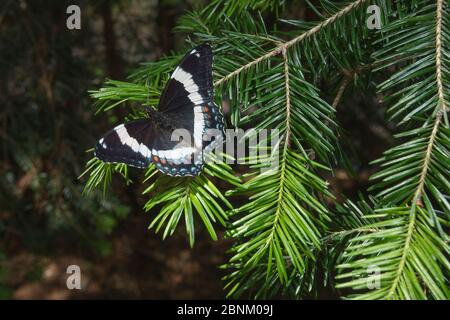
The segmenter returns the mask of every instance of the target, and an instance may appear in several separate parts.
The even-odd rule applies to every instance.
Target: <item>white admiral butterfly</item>
[[[224,120],[219,108],[214,102],[212,75],[212,50],[208,44],[203,44],[191,50],[181,61],[172,74],[160,98],[158,111],[149,110],[149,119],[143,119],[119,125],[104,135],[98,142],[95,149],[95,156],[102,161],[109,163],[123,163],[140,168],[146,168],[152,161],[160,172],[173,176],[194,176],[200,173],[204,165],[204,154],[210,151],[219,143],[223,142]],[[175,139],[174,132],[181,133],[182,139]],[[210,141],[213,136],[216,140]]]

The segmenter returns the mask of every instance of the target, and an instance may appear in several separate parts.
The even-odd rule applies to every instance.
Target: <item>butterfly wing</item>
[[[94,155],[99,159],[108,163],[124,163],[139,168],[147,168],[152,161],[159,170],[166,174],[174,176],[198,175],[202,168],[198,160],[199,154],[196,149],[192,148],[188,138],[186,142],[178,140],[176,135],[174,136],[172,130],[162,127],[158,127],[148,119],[142,119],[117,126],[104,135],[96,144]]]
[[[186,54],[172,74],[164,89],[159,102],[158,111],[165,113],[192,113],[195,105],[203,105],[213,100],[212,65],[212,48],[207,44],[203,44],[196,47]]]
[[[151,158],[151,150],[158,147],[167,148],[172,147],[163,143],[167,140],[165,136],[161,136],[157,129],[152,122],[147,119],[143,119],[119,125],[105,134],[97,143],[95,149],[95,156],[104,162],[113,163],[123,163],[140,168],[145,168],[150,164]]]
[[[203,166],[203,153],[211,150],[223,140],[224,121],[220,109],[214,104],[214,97],[212,73],[212,48],[207,44],[203,44],[191,50],[182,60],[172,74],[166,86],[160,99],[158,110],[174,120],[183,119],[183,128],[191,133],[191,137],[193,152],[192,158],[195,160],[190,167],[181,166],[180,169],[187,169],[191,174],[195,175],[199,174]],[[166,173],[174,168],[176,172],[180,165],[171,165],[169,161],[164,166],[159,166],[160,170]],[[163,155],[158,158],[165,159],[164,152],[169,150],[161,150]],[[207,140],[204,136],[208,136]]]

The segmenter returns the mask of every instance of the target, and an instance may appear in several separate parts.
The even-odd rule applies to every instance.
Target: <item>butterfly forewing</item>
[[[212,53],[210,45],[204,44],[192,49],[181,61],[172,74],[166,86],[160,99],[158,111],[168,113],[175,113],[179,112],[186,113],[192,113],[194,105],[202,105],[210,102],[213,98],[212,71]]]
[[[151,152],[149,146],[153,146],[157,142],[155,138],[157,137],[155,129],[152,123],[145,119],[133,121],[126,124],[122,124],[109,131],[98,141],[95,150],[95,156],[105,162],[114,163],[123,163],[140,168],[144,168],[148,166],[150,162]]]

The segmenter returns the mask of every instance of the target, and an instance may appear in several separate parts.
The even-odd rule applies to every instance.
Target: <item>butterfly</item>
[[[196,47],[187,53],[173,72],[162,93],[157,110],[149,109],[147,118],[129,122],[115,127],[100,138],[95,147],[95,157],[107,163],[121,163],[140,168],[146,168],[153,162],[159,171],[170,176],[194,176],[199,175],[203,168],[206,154],[210,152],[223,141],[224,133],[224,119],[219,107],[214,102],[214,94],[212,76],[212,64],[213,56],[211,47],[207,44],[203,44]]]

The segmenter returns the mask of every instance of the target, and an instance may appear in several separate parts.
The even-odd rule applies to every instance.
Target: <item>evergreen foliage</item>
[[[281,296],[294,298],[317,297],[322,287],[332,288],[338,296],[360,299],[449,299],[448,278],[449,267],[448,254],[450,141],[449,137],[448,104],[450,100],[450,5],[444,0],[382,1],[321,1],[317,7],[306,1],[318,17],[316,22],[285,19],[291,4],[277,1],[215,1],[204,8],[188,13],[180,19],[176,30],[188,36],[187,47],[207,41],[213,45],[216,103],[230,103],[228,128],[278,129],[281,139],[268,153],[257,157],[257,163],[242,167],[230,166],[223,159],[209,164],[197,178],[173,178],[161,176],[152,165],[146,171],[144,180],[146,202],[144,209],[154,214],[150,227],[169,237],[180,222],[184,222],[190,245],[194,246],[194,220],[201,220],[212,239],[216,239],[217,222],[227,229],[226,235],[233,240],[229,263],[221,267],[226,270],[225,289],[229,297],[267,298]],[[337,204],[323,175],[344,163],[350,165],[340,143],[341,131],[336,122],[336,107],[361,90],[373,96],[377,90],[389,107],[387,116],[396,126],[397,144],[385,152],[382,158],[373,162],[381,168],[373,177],[370,196],[355,203],[349,200]],[[146,116],[142,106],[155,107],[162,87],[184,51],[179,54],[141,65],[125,82],[107,80],[103,88],[91,92],[100,112],[127,106],[130,119]],[[86,190],[105,185],[115,172],[130,182],[127,166],[106,164],[94,159],[88,162]],[[366,28],[367,6],[375,3],[381,9],[382,27],[379,31]],[[261,165],[278,156],[278,169],[261,171]],[[235,196],[247,199],[244,203],[233,208]]]

